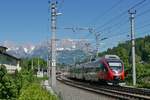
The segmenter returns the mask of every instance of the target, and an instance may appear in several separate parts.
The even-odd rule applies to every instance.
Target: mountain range
[[[12,55],[18,58],[26,58],[39,57],[44,59],[47,60],[48,56],[48,47],[50,47],[46,41],[35,45],[35,44],[30,43],[26,44],[23,44],[19,45],[13,42],[9,41],[3,41],[5,42],[1,42],[0,45],[3,46],[7,47],[8,49],[7,48],[7,53]],[[70,64],[74,63],[76,59],[76,62],[80,57],[80,59],[84,59],[84,58],[86,54],[86,52],[84,50],[86,50],[85,47],[84,48],[82,44],[82,47],[75,48],[76,46],[71,44],[67,45],[66,44],[66,43],[61,45],[63,45],[63,47],[59,45],[59,47],[57,47],[57,61],[61,63]],[[83,48],[85,49],[83,50],[81,50],[78,48]],[[74,42],[73,44],[75,44]],[[68,44],[68,41],[67,43]]]

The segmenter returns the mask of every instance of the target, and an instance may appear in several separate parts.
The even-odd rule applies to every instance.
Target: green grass
[[[27,87],[27,88],[22,91],[20,97],[19,95],[19,100],[58,100],[58,99],[55,95],[49,94],[51,93],[42,88],[39,84],[35,83],[32,83],[32,84]]]

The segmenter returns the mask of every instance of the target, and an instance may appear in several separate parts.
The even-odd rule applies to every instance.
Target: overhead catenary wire
[[[99,14],[101,15],[99,15],[94,19],[93,19],[91,23],[93,23],[89,25],[91,26],[94,26],[96,21],[97,22],[98,22],[100,18],[104,18],[104,15],[105,17],[108,13],[109,15],[109,11],[110,12],[115,8],[121,3],[122,3],[122,0],[120,0],[114,4],[104,12],[103,11],[103,15]]]
[[[114,38],[120,36],[124,36],[122,35],[126,36],[129,35],[129,29],[128,31],[120,32],[122,33],[113,34],[113,36],[109,36],[111,37],[108,39]],[[150,26],[150,23],[146,24],[145,24],[137,27],[136,29],[136,33],[139,33],[140,33],[139,30],[143,29],[149,26]],[[145,31],[141,33],[147,33],[146,32],[148,31]],[[150,31],[149,29],[148,32]],[[138,35],[139,34],[137,34],[137,35]]]
[[[122,23],[122,19],[120,22],[113,24],[110,25],[112,26],[109,26],[101,30],[102,31],[107,30],[111,28],[111,29],[115,27],[118,28],[115,26],[119,26],[120,24],[120,26],[127,23],[128,22],[128,19],[124,21],[123,19],[124,23]],[[141,16],[148,12],[150,12],[150,9],[147,10],[137,15],[136,18],[140,16],[141,14]],[[147,3],[147,4],[141,6],[145,6],[149,4]],[[141,2],[139,3],[137,4],[139,4],[143,3]],[[137,5],[133,7],[131,7],[133,8],[137,6]],[[137,8],[138,11],[140,8]],[[131,9],[131,8],[130,8],[130,9]]]
[[[109,27],[103,29],[102,31],[107,30],[108,30],[113,27],[113,28],[119,25],[122,25],[119,23],[115,23],[117,24],[113,24],[111,28],[111,26],[107,26]],[[132,9],[142,4],[143,4],[143,2],[147,1],[145,0],[142,1],[138,3],[129,9]],[[124,22],[126,23],[125,24],[129,21],[128,20]],[[150,10],[145,10],[148,11]],[[123,23],[122,22],[122,24],[123,24]]]
[[[125,15],[126,15],[127,11],[135,8],[139,6],[145,2],[147,0],[143,0],[139,2],[132,6],[128,9],[126,9],[126,10],[122,12],[118,15],[114,17],[102,25],[96,28],[97,29],[99,29],[100,27],[100,29],[104,27],[110,23],[114,22],[115,20],[116,22],[116,19],[120,18]]]
[[[112,23],[111,25],[110,24],[108,24],[101,28],[100,26],[100,29],[102,29],[102,28],[106,30],[102,30],[102,33],[103,31],[107,30],[107,29],[109,29],[109,27],[113,28],[114,30],[115,28],[119,28],[117,26],[120,26],[121,28],[124,27],[123,24],[126,24],[128,22],[128,20],[124,21],[121,23],[119,22],[118,23],[112,23],[112,22],[109,22],[109,23]],[[143,0],[139,2],[132,6],[130,9],[134,9],[139,7],[139,5],[143,4],[146,0]],[[112,38],[113,36],[115,37],[116,36],[121,34],[121,35],[125,35],[129,33],[128,31],[125,32],[125,31],[124,32],[119,32],[119,34],[118,33],[114,35],[114,34],[109,34],[112,35]],[[91,35],[91,33],[87,34],[86,35],[85,38],[89,37]],[[127,10],[125,11],[125,13],[124,13],[125,15],[127,14]],[[144,14],[147,14],[143,12],[143,14],[141,14],[142,17]],[[116,19],[114,21],[118,20],[117,16]],[[138,16],[138,13],[136,17],[140,17],[140,16]],[[136,28],[137,31],[138,27]],[[124,16],[123,14],[122,17]],[[141,8],[139,8],[140,10]],[[119,31],[120,29],[118,29]],[[110,25],[110,26],[107,25]],[[139,26],[142,27],[142,26]],[[126,14],[125,13],[126,13]],[[119,15],[118,16],[119,16]],[[106,26],[107,26],[107,27]],[[143,26],[144,27],[144,26]],[[100,31],[101,32],[101,31]]]
[[[108,39],[113,38],[119,35],[126,35],[124,36],[129,35],[129,29],[128,31],[120,32],[122,33],[113,34],[113,36],[112,36]],[[149,26],[150,26],[150,23],[143,25],[137,27],[136,29],[136,33],[139,33],[139,30],[143,29]],[[146,30],[145,32],[147,32]],[[143,33],[144,33],[144,32],[143,31]]]
[[[150,26],[150,23],[146,24],[143,24],[145,25],[141,24],[141,25],[136,27],[136,31],[138,31],[139,30],[147,27]],[[145,14],[149,12],[150,12],[150,9],[148,9],[144,11],[136,16],[137,17],[141,17],[139,15],[143,16]],[[144,21],[143,23],[148,22],[150,21],[148,20]],[[125,33],[124,31],[123,33]],[[126,30],[126,32],[127,32],[127,31]]]
[[[144,1],[142,0],[143,1],[139,2],[129,8],[132,9],[138,6],[144,2],[145,1],[147,1],[145,0]],[[126,9],[125,11],[118,15],[117,17],[124,16],[124,15],[127,11]],[[103,27],[109,23],[110,22],[106,23],[102,26]],[[115,21],[113,20],[117,18],[115,16],[114,19],[113,19],[109,22],[113,21]],[[117,4],[122,3],[120,1],[115,4]],[[86,37],[91,35],[89,34],[87,35],[86,36]],[[119,23],[114,24],[117,25]],[[100,32],[102,31],[97,31]],[[110,25],[110,27],[111,27],[111,26]],[[96,29],[97,29],[97,28],[96,27]]]
[[[108,15],[110,11],[111,10],[115,8],[120,4],[122,3],[122,0],[120,0],[117,2],[108,9],[105,11],[105,12],[100,18],[104,17],[107,13]],[[86,38],[90,36],[92,34],[90,33],[84,37],[86,37]],[[97,33],[101,32],[102,31],[98,31]]]
[[[145,2],[147,0],[143,0],[134,5],[128,10],[130,10],[134,9]]]
[[[121,24],[125,24],[129,21],[127,20],[126,19],[125,23],[119,23],[121,22],[113,24],[112,26],[108,26],[108,27],[103,29],[107,30],[110,28],[111,28],[111,29],[115,27],[118,28],[115,26],[123,25]],[[146,1],[147,0],[144,0],[138,3],[129,9],[132,9],[136,7]],[[89,34],[85,36],[87,37],[91,34],[89,33]],[[103,31],[105,30],[101,30]],[[100,31],[99,30],[99,32],[100,32]]]
[[[129,31],[126,31],[118,34],[114,34],[116,35],[112,34],[114,35],[109,38],[110,39],[115,37],[116,39],[116,37],[125,36],[126,37],[129,33]],[[149,26],[150,26],[150,23],[146,24],[145,24],[137,27],[136,30],[144,29],[145,28]],[[150,9],[148,9],[144,11],[136,16],[137,17],[143,16],[143,15],[148,13],[149,11],[150,13]],[[142,4],[143,4],[143,2],[147,1],[145,0],[144,0],[140,2],[136,4],[136,5],[131,8],[130,9],[130,10],[135,8]],[[147,32],[148,31],[143,32],[145,35],[146,32],[148,33],[149,32],[150,34],[149,30],[150,31],[149,29],[148,32]],[[120,25],[118,24],[113,24],[113,27],[117,25]],[[104,29],[106,29],[110,27],[110,26],[106,28]],[[142,9],[140,8],[139,8],[137,9]],[[129,22],[127,21],[126,21],[124,22]],[[139,34],[136,35],[138,36]],[[138,33],[140,32],[136,32]],[[104,31],[104,30],[103,29],[103,31]]]
[[[112,29],[116,28],[118,29],[116,30],[120,30],[119,26],[120,27],[123,26],[128,23],[128,18],[127,20],[122,23],[123,22],[120,22],[116,23],[111,26],[107,26],[109,27],[103,29],[102,32],[102,33],[106,33],[103,31],[107,30],[111,30],[112,32]],[[112,35],[114,35],[113,33]],[[147,5],[147,4],[146,3],[146,5]],[[145,6],[145,5],[144,4],[144,6]],[[98,32],[99,32],[99,31],[98,30]],[[110,32],[109,31],[109,33],[110,33]],[[118,27],[117,27],[117,26],[118,26]]]
[[[109,14],[110,11],[115,8],[121,3],[122,3],[122,0],[120,0],[114,4],[109,8],[105,11],[105,12],[100,18],[104,17],[105,15]],[[90,33],[85,36],[86,38],[90,36],[92,34]],[[96,19],[93,20],[95,20],[99,19],[99,15]],[[90,24],[90,26],[91,26],[91,25]],[[97,33],[98,33],[98,32],[97,31]]]

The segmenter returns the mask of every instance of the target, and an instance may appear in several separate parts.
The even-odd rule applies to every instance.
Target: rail
[[[106,85],[98,85],[98,83],[94,82],[88,83],[90,82],[84,83],[86,82],[81,82],[72,80],[65,78],[57,78],[59,81],[67,85],[68,85],[78,88],[93,92],[100,94],[101,94],[113,97],[114,98],[128,100],[135,99],[142,100],[140,99],[145,100],[150,100],[150,90],[146,89],[133,88],[129,87],[114,86]]]

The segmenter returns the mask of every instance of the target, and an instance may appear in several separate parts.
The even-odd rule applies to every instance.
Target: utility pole
[[[39,56],[38,59],[38,72],[40,72],[39,63]]]
[[[85,43],[86,49],[86,51],[89,55],[89,49],[90,43]]]
[[[132,72],[133,77],[132,75],[133,79],[133,84],[135,87],[136,83],[136,72],[135,59],[135,39],[134,26],[134,21],[135,23],[134,17],[135,19],[134,15],[136,14],[136,10],[133,11],[129,10],[128,13],[130,14],[130,18],[131,30],[131,35],[132,49],[132,70],[133,74]]]
[[[48,47],[48,55],[47,60],[48,58],[47,65],[48,69],[47,70],[48,82],[49,85],[51,85],[51,41],[47,41]]]
[[[99,38],[100,34],[95,34],[96,44],[96,55],[98,58],[99,46],[100,46],[99,43]]]
[[[33,71],[33,57],[32,60],[31,68]]]
[[[56,34],[56,15],[57,17],[56,13],[57,15],[56,8],[57,1],[53,0],[51,2],[51,30],[52,38],[51,39],[52,43],[51,41],[52,45],[51,43],[52,48],[50,49],[52,49],[51,54],[52,55],[51,62],[51,85],[54,90],[55,90],[56,86],[56,40],[55,42],[56,38],[55,36]]]
[[[73,59],[74,61],[74,66],[76,66],[76,59],[75,55]]]
[[[91,57],[89,59],[91,62],[92,55],[90,55],[89,50],[90,43],[85,43],[87,55]]]

